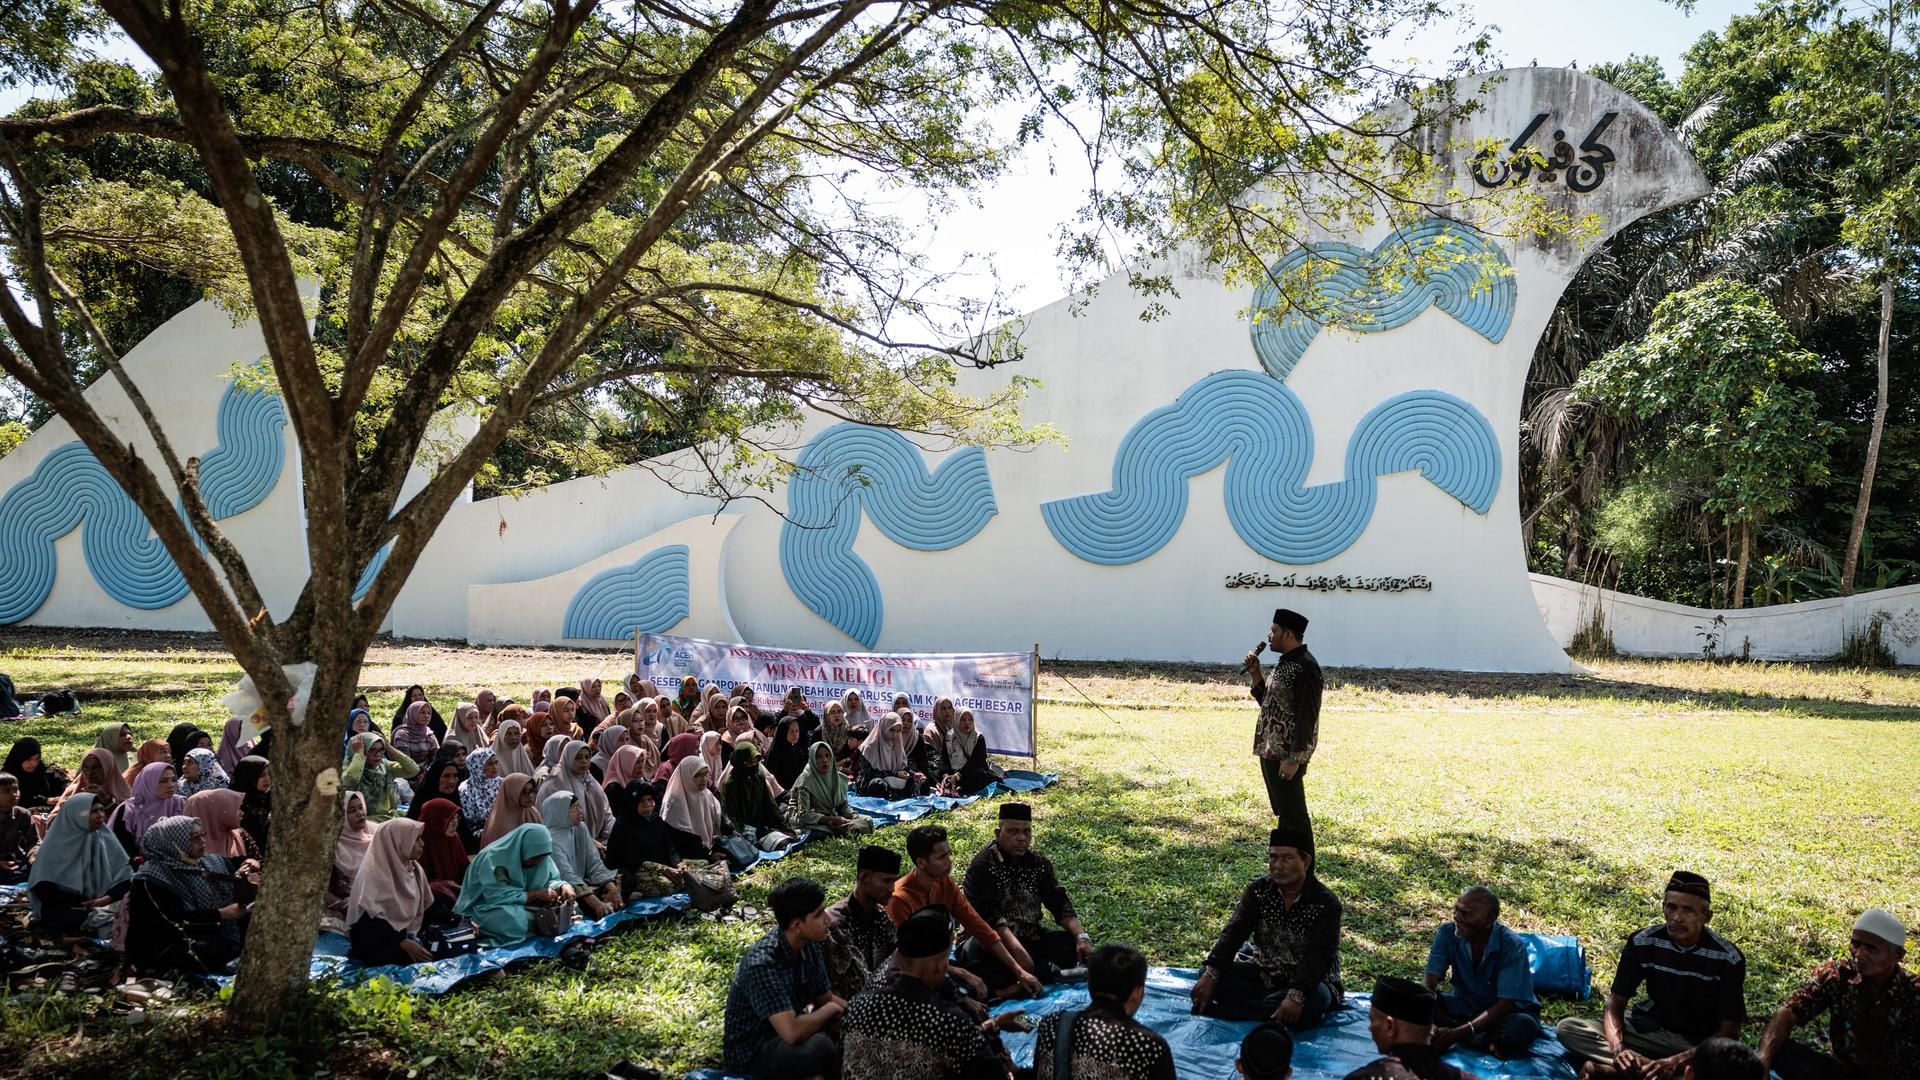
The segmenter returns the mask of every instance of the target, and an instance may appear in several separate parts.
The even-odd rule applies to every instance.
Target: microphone
[[[1255,656],[1258,656],[1266,650],[1268,644],[1266,640],[1262,640],[1256,644],[1252,651]]]

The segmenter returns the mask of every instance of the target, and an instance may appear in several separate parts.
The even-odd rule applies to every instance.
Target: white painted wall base
[[[1920,585],[1812,601],[1737,610],[1721,610],[1690,607],[1607,590],[1556,577],[1531,574],[1533,589],[1543,621],[1556,642],[1565,648],[1599,613],[1617,651],[1633,657],[1701,657],[1704,641],[1700,634],[1719,615],[1727,621],[1719,633],[1719,655],[1766,660],[1826,660],[1840,651],[1851,634],[1864,632],[1876,617],[1885,617],[1882,639],[1901,665],[1920,665]]]

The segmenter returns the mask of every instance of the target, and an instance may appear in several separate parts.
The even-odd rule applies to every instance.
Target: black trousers
[[[1228,1020],[1267,1020],[1285,1002],[1286,990],[1269,991],[1256,964],[1236,960],[1218,973],[1214,996],[1206,1015]],[[1322,982],[1304,997],[1301,1015],[1294,1026],[1306,1026],[1317,1022],[1335,1003],[1333,986]]]
[[[1043,982],[1050,981],[1048,965],[1062,970],[1077,965],[1077,937],[1063,929],[1045,930],[1033,937],[1022,937],[1018,939],[1040,969],[1032,973]],[[974,974],[991,989],[1002,989],[1016,982],[1014,973],[976,940],[970,937],[960,950],[956,965]]]
[[[1774,1073],[1786,1080],[1860,1080],[1864,1075],[1844,1065],[1830,1055],[1796,1041],[1791,1041],[1782,1049],[1774,1063]]]
[[[1309,766],[1303,763],[1290,780],[1281,775],[1281,761],[1262,757],[1260,762],[1271,810],[1281,828],[1297,830],[1312,836],[1312,825],[1304,792],[1304,779]]]

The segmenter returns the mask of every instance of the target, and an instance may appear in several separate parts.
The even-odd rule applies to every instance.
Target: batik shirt
[[[1163,1038],[1104,1001],[1096,1001],[1081,1013],[1073,1028],[1070,1059],[1071,1080],[1175,1080],[1176,1072],[1170,1048]],[[1047,1016],[1038,1027],[1033,1061],[1036,1080],[1064,1080],[1054,1076],[1060,1013]]]
[[[898,974],[870,986],[851,1000],[843,1018],[842,1080],[986,1080],[1005,1077],[1005,1068],[977,1022],[958,1002],[911,976]]]
[[[1317,744],[1317,731],[1324,681],[1320,665],[1303,644],[1279,656],[1263,685],[1252,690],[1252,696],[1262,704],[1254,735],[1253,751],[1256,755],[1280,758],[1291,756],[1303,764],[1310,759]]]
[[[891,957],[896,947],[896,927],[882,906],[862,907],[848,898],[828,908],[828,936],[825,946],[826,961],[833,991],[842,998],[850,1000],[864,989]]]
[[[1064,888],[1059,884],[1052,862],[1033,850],[1020,860],[1009,859],[995,841],[987,845],[973,859],[964,877],[963,890],[970,904],[990,923],[1008,925],[1019,939],[1036,940],[1044,929],[1042,922],[1043,908],[1062,924],[1077,915]]]
[[[1439,1052],[1427,1045],[1394,1046],[1392,1053],[1348,1074],[1344,1080],[1479,1080],[1476,1074],[1458,1068],[1442,1061]]]
[[[1251,939],[1264,985],[1270,991],[1298,991],[1307,996],[1323,981],[1332,988],[1336,1006],[1342,998],[1338,953],[1342,905],[1316,878],[1309,877],[1298,900],[1288,909],[1281,888],[1264,875],[1246,886],[1233,914],[1207,958],[1206,966],[1222,972],[1233,962],[1240,946]]]
[[[1920,977],[1897,969],[1889,985],[1875,998],[1870,999],[1869,990],[1854,963],[1836,960],[1823,963],[1784,1003],[1798,1024],[1807,1023],[1824,1012],[1828,1014],[1828,1032],[1834,1058],[1869,1080],[1920,1080]]]

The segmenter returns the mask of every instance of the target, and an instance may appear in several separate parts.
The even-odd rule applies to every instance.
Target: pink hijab
[[[102,748],[96,747],[87,751],[82,760],[82,768],[88,759],[96,760],[103,775],[103,794],[117,805],[130,799],[131,790],[110,752]],[[63,798],[78,793],[80,780],[79,769],[63,794]]]
[[[694,755],[684,758],[675,768],[662,804],[662,816],[668,824],[681,831],[697,837],[703,845],[711,846],[720,832],[721,809],[717,799],[707,786],[696,781],[697,774],[709,767],[703,757]]]
[[[242,805],[245,797],[241,792],[225,788],[199,792],[186,798],[184,813],[201,821],[206,833],[208,853],[236,857],[245,856],[245,844],[240,834]]]
[[[375,823],[363,819],[359,830],[351,829],[343,815],[333,862],[334,868],[344,877],[355,880],[369,853],[376,831]],[[363,813],[367,809],[364,795],[359,790],[349,790],[343,802],[343,807],[359,800]]]
[[[165,762],[152,762],[142,768],[132,784],[130,798],[115,809],[113,818],[125,824],[129,832],[137,844],[149,826],[162,818],[186,814],[185,799],[176,793],[163,800],[158,795],[159,785],[165,774],[172,771],[172,765]]]
[[[650,768],[642,747],[629,743],[618,748],[610,758],[604,772],[605,784],[614,787],[623,787],[639,776],[649,775]]]
[[[534,783],[533,777],[524,773],[514,773],[503,777],[482,835],[482,845],[490,844],[525,824],[540,823],[542,819],[538,807],[521,808],[518,804],[523,790]]]
[[[374,830],[366,857],[356,877],[348,899],[346,922],[350,928],[363,913],[377,916],[402,932],[411,933],[419,930],[433,901],[433,895],[425,868],[410,858],[415,843],[426,827],[420,820],[393,817]]]

